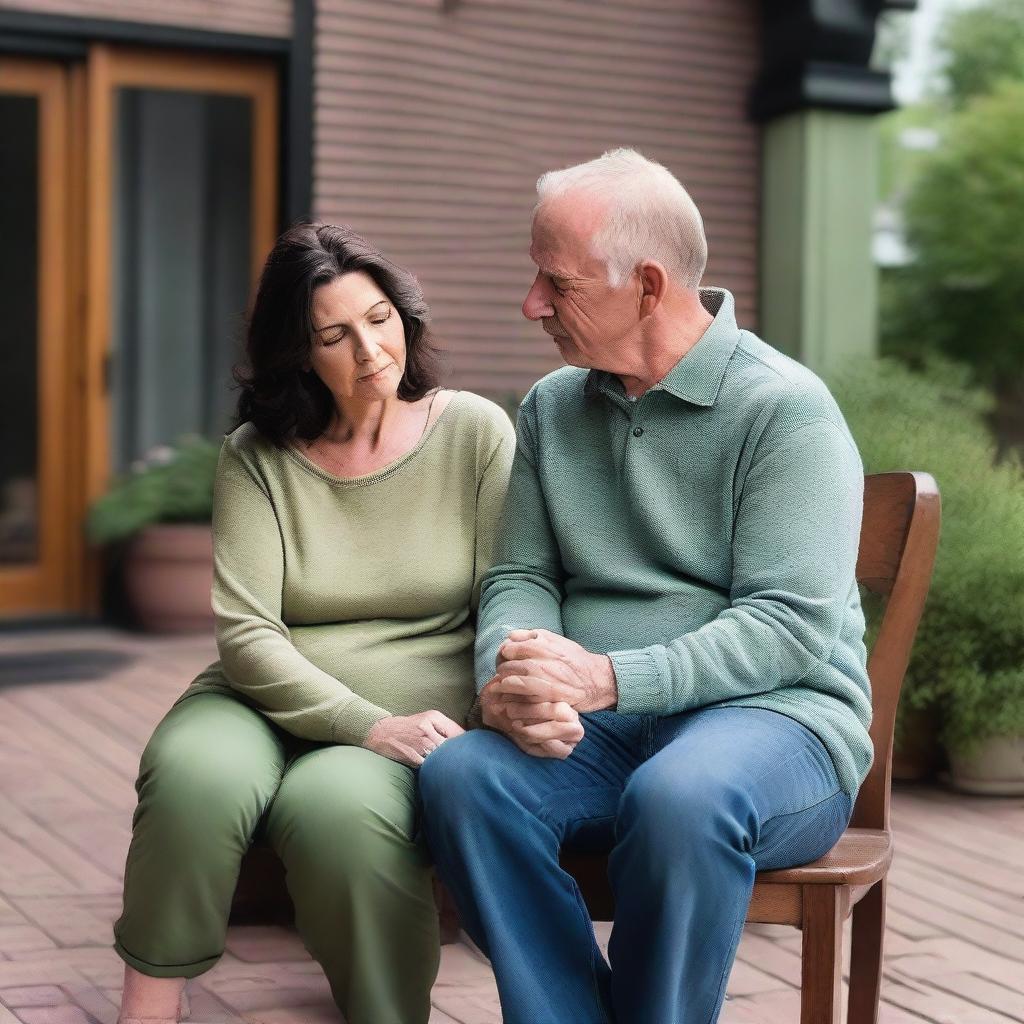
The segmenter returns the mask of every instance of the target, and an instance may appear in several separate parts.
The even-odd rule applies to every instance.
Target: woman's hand
[[[446,739],[462,734],[466,730],[437,710],[430,710],[407,716],[392,716],[379,720],[372,726],[363,746],[376,753],[411,767],[419,767],[431,751]]]

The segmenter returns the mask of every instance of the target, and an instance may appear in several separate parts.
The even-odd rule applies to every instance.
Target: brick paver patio
[[[121,877],[134,803],[133,782],[141,749],[153,726],[194,673],[214,656],[212,643],[204,638],[159,640],[99,629],[0,634],[0,1024],[115,1024],[123,966],[110,947],[110,925],[120,909]],[[896,792],[894,816],[898,845],[890,886],[882,1024],[1003,1024],[1024,1019],[1024,800],[965,798],[936,788],[906,787]],[[212,971],[188,984],[194,1024],[316,1024],[339,1021],[324,979],[293,933],[281,927],[232,927],[224,957]],[[748,927],[731,980],[721,1024],[797,1024],[800,933],[779,926]],[[432,1024],[496,1024],[500,1019],[490,967],[465,944],[444,946],[441,972],[434,990]],[[77,665],[95,661],[96,651],[123,656],[123,664],[106,665],[92,681],[75,680]],[[39,655],[51,655],[49,667],[38,665]]]

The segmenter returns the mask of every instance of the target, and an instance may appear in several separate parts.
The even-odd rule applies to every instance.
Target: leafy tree
[[[986,3],[955,11],[944,20],[938,39],[938,46],[946,55],[944,74],[946,92],[955,108],[960,108],[975,98],[993,92],[1002,79],[1024,80],[1024,2],[1020,0],[990,0]]]
[[[904,210],[908,241],[916,257],[913,264],[889,278],[883,290],[882,350],[915,362],[925,350],[936,349],[972,365],[979,380],[995,389],[1000,398],[999,420],[1012,442],[1024,441],[1024,422],[1013,423],[1024,389],[1024,146],[1024,82],[1002,81],[993,94],[977,97],[948,120],[942,144],[919,171]]]

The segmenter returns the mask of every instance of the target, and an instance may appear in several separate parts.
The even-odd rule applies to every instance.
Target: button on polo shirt
[[[483,578],[476,647],[477,688],[493,677],[498,646],[512,628],[547,628],[611,658],[615,670],[619,713],[668,716],[711,705],[760,707],[788,715],[818,734],[835,763],[844,790],[853,795],[871,765],[870,700],[862,611],[855,576],[863,497],[863,466],[841,413],[823,382],[809,370],[736,325],[733,297],[723,289],[702,289],[700,295],[714,322],[662,380],[633,402],[616,376],[567,366],[538,381],[523,401],[517,423],[517,449],[494,566]]]

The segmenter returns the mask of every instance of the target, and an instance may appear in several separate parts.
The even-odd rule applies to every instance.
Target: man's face
[[[568,364],[614,372],[629,372],[635,360],[635,341],[639,326],[640,282],[634,273],[619,289],[609,286],[605,262],[591,254],[591,240],[602,225],[604,207],[590,196],[568,194],[545,203],[534,216],[530,256],[539,270],[521,308],[528,319],[541,322]]]

